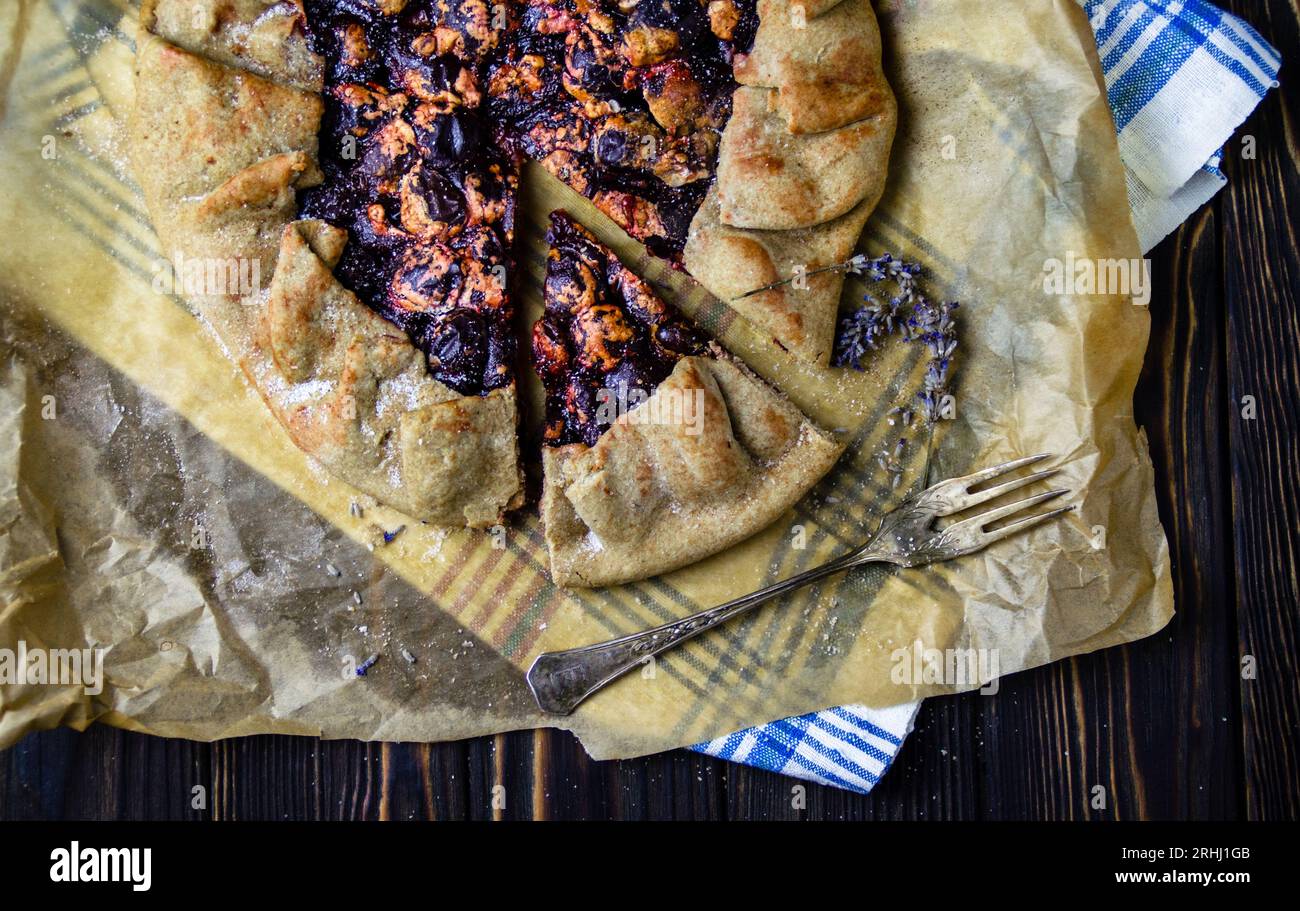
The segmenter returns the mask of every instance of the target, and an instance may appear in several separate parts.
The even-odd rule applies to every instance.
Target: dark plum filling
[[[756,0],[305,0],[312,47],[327,60],[326,113],[319,144],[325,182],[301,194],[301,216],[325,220],[349,231],[349,241],[335,274],[367,304],[405,330],[427,356],[432,375],[461,394],[481,394],[513,382],[516,350],[506,280],[511,264],[519,161],[533,157],[660,256],[679,261],[689,225],[713,179],[720,131],[730,115],[733,55],[750,47],[757,24]]]
[[[619,225],[661,257],[679,261],[689,225],[712,181],[720,133],[730,115],[733,55],[750,47],[757,24],[756,0],[533,0],[525,5],[518,37],[507,43],[490,66],[487,107],[505,143],[534,160],[593,202]]]
[[[563,211],[553,212],[547,238],[549,248],[544,292],[545,312],[533,327],[532,346],[535,366],[546,390],[545,444],[555,446],[577,442],[593,445],[618,415],[644,401],[672,372],[680,357],[708,353],[709,341],[657,295],[651,287],[624,266],[617,257]]]
[[[451,15],[430,3],[387,0],[307,0],[308,23],[315,50],[327,60],[326,114],[319,143],[325,182],[302,195],[301,216],[321,218],[349,231],[349,243],[335,271],[341,282],[377,311],[403,328],[426,354],[432,375],[461,394],[479,394],[513,383],[517,347],[512,331],[512,311],[506,287],[514,225],[518,170],[516,158],[501,148],[483,122],[481,86],[484,67],[498,34],[477,27],[471,3],[461,3]]]

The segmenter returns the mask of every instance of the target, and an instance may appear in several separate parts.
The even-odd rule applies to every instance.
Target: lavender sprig
[[[914,305],[918,297],[916,279],[921,271],[920,264],[909,262],[887,253],[873,260],[860,253],[845,263],[845,271],[851,274],[862,274],[868,281],[879,283],[888,280],[894,284],[896,293],[883,301],[870,294],[864,296],[866,305],[842,320],[835,341],[833,360],[835,366],[862,369],[861,362],[868,352],[876,349],[880,341],[894,334],[901,326],[905,339],[911,331],[899,316],[900,311]]]
[[[846,271],[863,276],[871,282],[892,282],[896,293],[884,300],[869,294],[864,296],[865,305],[841,320],[835,341],[833,360],[835,366],[862,370],[864,358],[886,338],[900,333],[905,341],[921,341],[931,354],[922,391],[918,394],[921,404],[921,414],[928,425],[940,419],[948,389],[949,373],[957,346],[956,325],[952,312],[959,306],[956,302],[931,303],[920,290],[916,282],[921,273],[920,265],[887,253],[874,259],[858,254],[845,264]],[[911,409],[898,409],[897,414],[907,413],[906,423],[910,424]]]
[[[803,270],[791,276],[759,287],[740,295],[735,299],[740,300],[775,289],[794,282],[799,279],[831,272],[842,272],[855,275],[864,274],[874,282],[889,278],[900,283],[907,282],[910,286],[911,278],[920,272],[919,264],[906,262],[887,254],[873,260],[863,254],[857,254],[846,261],[816,268]]]
[[[863,274],[869,281],[878,282],[889,278],[899,286],[900,293],[912,293],[914,289],[914,279],[922,272],[919,263],[909,262],[885,252],[881,257],[873,259],[867,257],[863,254],[857,254],[843,265],[846,272],[850,274]]]
[[[923,383],[923,389],[918,395],[926,423],[933,424],[942,417],[949,394],[948,383],[950,366],[957,347],[956,326],[952,314],[960,305],[955,302],[946,302],[935,305],[922,298],[914,307],[914,314],[908,321],[908,326],[914,339],[918,339],[929,349],[930,357]]]
[[[924,344],[929,355],[921,391],[917,395],[921,425],[931,430],[950,407],[949,376],[957,346],[956,302],[932,303],[918,288],[921,266],[888,253],[873,259],[859,253],[842,266],[849,274],[859,274],[872,283],[892,282],[894,294],[884,297],[864,294],[865,305],[842,319],[835,339],[833,362],[835,366],[863,370],[863,360],[887,338],[899,334],[906,341]],[[890,477],[892,486],[897,487],[904,472],[902,458],[907,439],[899,438],[895,446],[878,453],[877,463]],[[906,431],[912,429],[914,410],[910,405],[899,405],[886,415],[891,426],[901,422]]]

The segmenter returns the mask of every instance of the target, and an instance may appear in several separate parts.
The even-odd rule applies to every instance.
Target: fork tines
[[[1048,458],[1050,454],[1045,453],[1013,460],[966,476],[949,479],[931,487],[919,494],[918,501],[937,517],[959,513],[1056,474],[1058,469],[1042,470],[983,489],[972,490],[979,485]],[[984,511],[951,524],[942,530],[952,539],[964,539],[968,546],[983,546],[1047,521],[1073,509],[1073,505],[1063,506],[1044,513],[1023,517],[994,529],[987,528],[993,523],[1070,492],[1068,488],[1058,488]]]

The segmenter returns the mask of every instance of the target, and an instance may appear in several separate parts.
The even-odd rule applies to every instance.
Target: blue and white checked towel
[[[1223,187],[1227,180],[1219,168],[1224,145],[1276,81],[1281,62],[1277,53],[1249,24],[1201,0],[1078,0],[1092,22],[1118,133],[1135,225],[1144,253],[1152,248]],[[844,706],[754,727],[692,748],[700,752],[803,779],[865,793],[884,775],[913,726],[920,701],[884,709]]]

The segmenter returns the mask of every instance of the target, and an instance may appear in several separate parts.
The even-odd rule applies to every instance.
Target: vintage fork
[[[969,475],[946,480],[917,493],[883,516],[876,532],[863,546],[823,565],[737,599],[642,632],[583,647],[538,655],[526,677],[540,709],[553,714],[570,714],[583,700],[652,657],[753,609],[781,595],[838,572],[873,562],[886,562],[905,567],[915,567],[973,553],[1001,539],[1026,530],[1073,509],[1073,505],[1018,519],[991,531],[985,526],[1069,492],[1061,487],[988,510],[935,530],[934,520],[963,511],[1055,474],[1057,469],[1043,470],[974,492],[971,488],[1049,457],[1046,453],[1018,459]]]

